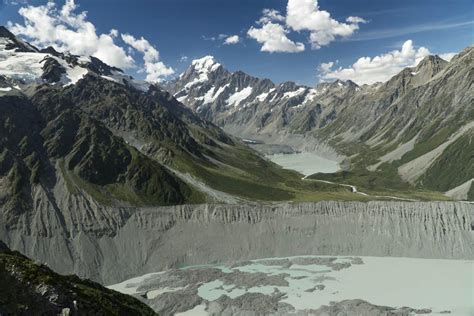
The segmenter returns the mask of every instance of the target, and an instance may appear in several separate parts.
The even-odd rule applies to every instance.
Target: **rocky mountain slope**
[[[63,276],[56,273],[44,265],[37,264],[28,258],[17,252],[11,250],[0,240],[0,314],[7,315],[92,315],[156,315],[151,309],[137,299],[111,290],[89,280],[83,280],[75,276]]]
[[[166,205],[209,202],[236,202],[240,200],[291,200],[303,191],[310,194],[319,190],[335,190],[330,185],[304,185],[297,173],[284,170],[263,158],[258,153],[214,125],[200,118],[159,87],[138,81],[126,75],[119,69],[111,67],[92,57],[83,57],[57,52],[52,47],[40,50],[18,39],[5,28],[0,28],[0,149],[0,196],[7,221],[12,223],[25,214],[35,217],[32,205],[46,203],[58,217],[73,204],[88,207],[92,204],[115,206],[146,205]]]
[[[299,86],[291,82],[275,84],[268,80],[255,78],[239,71],[231,73],[209,56],[194,61],[185,73],[165,86],[182,102],[202,117],[211,120],[229,132],[237,136],[280,145],[302,151],[318,151],[323,154],[334,156],[334,152],[351,158],[353,178],[370,173],[370,177],[387,178],[397,178],[399,183],[408,183],[415,187],[432,189],[445,192],[457,188],[464,191],[457,195],[474,200],[474,188],[469,186],[474,175],[473,144],[472,139],[474,131],[474,48],[470,46],[453,58],[449,63],[436,56],[427,56],[417,66],[405,69],[385,83],[360,86],[350,81],[337,81],[319,84],[314,88]]]

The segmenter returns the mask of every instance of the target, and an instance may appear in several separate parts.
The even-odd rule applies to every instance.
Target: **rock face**
[[[296,204],[258,205],[206,205],[153,208],[121,208],[103,207],[89,200],[65,199],[62,208],[69,211],[60,216],[47,205],[39,203],[33,214],[20,216],[15,225],[5,225],[5,220],[0,217],[0,236],[10,247],[47,264],[60,273],[74,273],[108,284],[116,283],[134,276],[184,265],[239,261],[249,259],[302,255],[350,255],[474,259],[474,232],[471,227],[474,220],[474,204],[447,202],[327,202]]]

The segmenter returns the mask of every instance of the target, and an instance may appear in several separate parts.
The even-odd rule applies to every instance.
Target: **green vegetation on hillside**
[[[468,200],[470,201],[474,201],[474,185],[472,184],[471,183],[470,191],[468,193]]]
[[[205,199],[203,195],[178,178],[162,165],[126,143],[122,138],[115,135],[100,122],[73,108],[63,108],[55,114],[49,106],[45,108],[46,113],[42,113],[41,105],[37,106],[24,98],[16,97],[0,98],[2,113],[0,117],[0,131],[4,137],[0,141],[0,177],[5,176],[8,181],[7,185],[9,189],[7,203],[10,209],[21,207],[25,209],[33,186],[50,184],[58,165],[66,181],[70,192],[76,194],[82,191],[86,192],[99,202],[110,205],[120,201],[132,205],[167,205],[187,203],[203,203]],[[52,102],[49,98],[43,97],[45,102]],[[47,120],[43,120],[42,115],[51,117]]]
[[[356,186],[359,191],[369,194],[373,199],[377,196],[390,196],[409,199],[426,200],[450,200],[442,193],[435,189],[412,185],[402,180],[398,172],[398,167],[405,161],[406,154],[401,160],[397,160],[390,163],[387,162],[380,165],[376,170],[371,171],[366,168],[379,162],[378,157],[395,149],[400,144],[393,144],[389,146],[385,146],[381,145],[373,147],[359,143],[350,143],[345,146],[339,145],[340,151],[344,152],[347,156],[352,156],[351,161],[350,170],[337,172],[332,174],[324,174],[320,173],[309,176],[308,179],[317,180],[323,180],[341,184],[346,184]]]
[[[209,186],[218,190],[250,200],[265,201],[287,201],[298,200],[302,198],[319,200],[324,199],[329,191],[333,191],[334,196],[344,196],[346,190],[337,186],[325,184],[311,184],[301,179],[302,175],[297,172],[284,169],[259,155],[245,145],[240,144],[236,144],[232,150],[221,150],[215,161],[210,161],[206,163],[194,164],[187,161],[178,166],[181,171],[191,173],[203,181]]]
[[[309,176],[307,180],[322,180],[342,184],[346,184],[356,186],[359,191],[370,195],[367,199],[385,199],[382,197],[396,197],[404,199],[429,200],[450,200],[445,196],[439,192],[429,190],[415,187],[403,182],[396,172],[396,169],[393,165],[387,164],[379,169],[382,171],[375,171],[371,172],[366,169],[359,169],[348,171],[343,171],[332,174],[324,174],[320,173]]]
[[[435,161],[421,178],[419,181],[425,186],[434,190],[445,191],[458,186],[473,178],[474,178],[474,133],[464,135],[446,148],[441,156]]]

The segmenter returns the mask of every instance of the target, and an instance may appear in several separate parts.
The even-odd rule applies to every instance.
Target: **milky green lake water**
[[[338,162],[321,157],[314,153],[297,153],[293,154],[281,154],[271,155],[267,156],[268,159],[286,169],[294,170],[299,172],[306,176],[311,175],[315,173],[332,173],[336,172],[340,170],[340,166]]]

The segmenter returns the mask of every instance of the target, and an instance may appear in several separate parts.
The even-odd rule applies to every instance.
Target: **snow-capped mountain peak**
[[[222,64],[217,63],[214,57],[209,55],[208,56],[202,57],[203,58],[193,60],[191,64],[195,71],[199,72],[200,73],[206,73],[214,71],[218,69],[221,65]]]
[[[68,53],[61,53],[50,47],[43,49],[39,49],[23,41],[10,32],[7,28],[0,26],[0,87],[2,92],[10,91],[14,88],[21,91],[23,86],[31,84],[59,84],[64,86],[76,83],[88,74],[95,74],[107,80],[126,85],[132,86],[141,90],[148,90],[149,85],[143,82],[135,80],[132,77],[125,74],[120,69],[107,65],[97,58],[90,56],[78,56]]]
[[[229,72],[210,55],[194,60],[185,72],[178,78],[173,81],[166,83],[165,88],[169,91],[181,102],[198,113],[204,118],[219,124],[228,124],[237,129],[241,126],[247,131],[247,127],[251,126],[261,132],[265,129],[271,134],[283,126],[288,126],[292,120],[300,122],[294,126],[304,125],[303,131],[327,125],[335,119],[342,110],[344,104],[358,95],[362,96],[368,93],[375,93],[375,89],[360,86],[349,80],[345,81],[339,80],[321,83],[313,88],[295,83],[290,81],[276,84],[269,80],[253,77],[241,71]]]
[[[72,60],[71,58],[63,58],[58,54],[52,54],[50,50],[45,51],[41,51],[17,38],[4,27],[0,27],[0,76],[7,78],[11,85],[18,86],[34,83],[42,83],[46,82],[50,83],[73,84],[83,77],[88,71],[84,65]],[[8,80],[4,79],[5,84]]]

